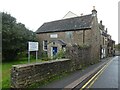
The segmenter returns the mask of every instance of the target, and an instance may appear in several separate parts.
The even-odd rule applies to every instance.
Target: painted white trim
[[[51,47],[51,57],[53,57],[53,47]]]
[[[48,50],[44,48],[45,39],[44,41],[43,39],[43,50],[46,51]]]

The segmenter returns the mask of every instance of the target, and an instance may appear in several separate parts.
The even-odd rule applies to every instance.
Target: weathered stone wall
[[[63,40],[67,45],[71,45],[75,44],[82,45],[83,43],[83,30],[73,30],[73,31],[59,32],[44,33],[38,34],[35,36],[38,38],[39,42],[39,54],[38,52],[40,58],[42,54],[42,52],[44,52],[43,49],[43,41],[46,40],[48,41],[48,43],[52,40]],[[85,31],[85,43],[90,44],[88,43],[92,41],[90,41],[91,36],[90,32],[92,31],[89,29]],[[50,38],[51,33],[52,34],[56,34],[59,36],[56,38]],[[70,33],[72,34],[69,34]]]
[[[77,70],[75,69],[80,69],[86,66],[87,66],[92,63],[91,60],[90,56],[91,54],[91,50],[90,46],[83,46],[75,45],[71,47],[67,47],[66,51],[67,49],[66,54],[66,58],[67,58],[71,59],[72,63],[72,67],[74,67],[71,69]]]
[[[91,43],[91,38],[92,34],[91,30],[85,30],[85,35],[84,40],[85,38],[84,43],[86,45],[90,45]]]
[[[58,75],[64,72],[70,72],[71,70],[71,60],[67,59],[64,59],[60,60],[56,60],[48,61],[41,63],[30,64],[20,65],[14,65],[12,66],[11,75],[11,84],[13,88],[22,88],[29,87],[31,85],[36,83],[37,82],[43,82],[41,81],[46,80],[56,75]]]
[[[93,16],[93,18],[91,30],[91,45],[90,43],[91,47],[91,54],[90,59],[91,57],[91,62],[95,63],[99,61],[100,59],[100,37],[101,39],[100,35],[100,31],[98,22],[97,15]]]
[[[36,35],[37,39],[38,37],[39,42],[41,45],[41,47],[38,48],[42,48],[42,45],[43,40],[47,40],[49,44],[49,41],[54,40],[62,40],[68,44],[70,43],[71,44],[75,44],[76,43],[80,45],[84,44],[83,43],[83,30],[73,30],[73,31],[59,32],[43,33],[39,34]],[[59,36],[56,38],[50,38],[51,33],[52,34],[56,34]],[[68,34],[71,33],[71,36]]]

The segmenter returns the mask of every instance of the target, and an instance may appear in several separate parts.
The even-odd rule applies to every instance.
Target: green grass
[[[28,62],[27,58],[24,58],[24,59],[12,61],[10,62],[3,62],[2,65],[2,88],[10,88],[10,73],[12,66],[13,65],[20,64],[24,64],[28,63]],[[36,61],[35,59],[33,59],[29,61],[31,62],[29,63],[35,63]],[[43,62],[41,60],[37,60],[37,61],[38,62]],[[0,83],[1,85],[1,81]]]

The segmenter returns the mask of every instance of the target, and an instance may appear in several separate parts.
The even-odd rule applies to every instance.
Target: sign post
[[[30,63],[30,51],[36,51],[36,63],[38,58],[37,56],[39,55],[37,55],[38,47],[38,42],[28,42],[28,63]]]
[[[36,63],[38,58],[38,56],[37,58],[38,54],[36,50]]]
[[[30,51],[28,51],[28,63],[30,63]]]

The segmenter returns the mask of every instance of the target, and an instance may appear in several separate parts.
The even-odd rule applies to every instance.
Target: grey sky
[[[61,19],[65,16],[64,15],[70,11],[71,11],[76,14],[79,15],[82,13],[85,15],[88,14],[90,14],[92,9],[94,5],[98,13],[98,23],[101,19],[106,28],[108,28],[108,32],[111,36],[112,34],[112,39],[116,41],[117,44],[118,42],[118,1],[120,0],[0,0],[1,5],[0,6],[0,11],[8,12],[9,13],[17,19],[17,21],[22,23],[26,25],[26,27],[34,31],[36,31],[44,22],[48,22]]]

